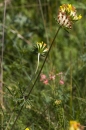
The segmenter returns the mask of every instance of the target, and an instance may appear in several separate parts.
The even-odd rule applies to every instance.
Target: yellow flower
[[[24,129],[27,130],[31,130],[28,128]]]
[[[61,104],[61,100],[56,100],[55,103],[57,105]]]
[[[82,15],[80,15],[79,14],[78,19],[81,19],[82,17]]]
[[[83,17],[80,15],[78,17],[76,9],[75,8],[75,7],[70,4],[62,4],[64,5],[60,6],[59,11],[57,18],[58,23],[62,26],[66,27],[67,28],[72,28],[72,26],[74,22],[75,21],[79,20]]]
[[[38,49],[38,53],[42,54],[48,51],[47,45],[45,43],[41,42],[37,42],[36,44]]]
[[[80,125],[81,127],[80,123],[79,123],[76,121],[70,121],[70,126],[69,130],[80,130]]]

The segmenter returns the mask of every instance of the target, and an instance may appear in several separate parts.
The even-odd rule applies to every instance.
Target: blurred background
[[[58,129],[63,130],[67,129],[70,120],[77,120],[86,126],[86,0],[25,0],[5,0],[7,1],[0,0],[0,67],[0,102],[1,106],[0,111],[1,119],[1,130],[24,130],[27,126],[31,130],[56,130]],[[57,17],[59,6],[63,4],[70,4],[76,7],[77,13],[82,15],[82,19],[76,22],[70,30],[68,31],[62,28],[58,34],[45,65],[42,71],[47,77],[52,73],[57,74],[61,72],[63,73],[62,78],[64,81],[64,85],[60,85],[59,82],[60,77],[56,77],[55,81],[50,81],[48,85],[44,85],[40,80],[40,76],[28,100],[25,99],[25,95],[27,95],[30,90],[36,76],[34,73],[36,69],[37,63],[37,53],[34,48],[37,42],[42,42],[46,43],[49,48],[52,41],[59,26],[57,22]],[[17,116],[22,106],[24,106],[22,111],[17,119],[16,123],[14,123]],[[40,59],[40,63],[39,68],[40,68],[43,62],[44,58],[43,55]],[[56,104],[55,101],[58,101]],[[58,103],[59,101],[62,103]]]

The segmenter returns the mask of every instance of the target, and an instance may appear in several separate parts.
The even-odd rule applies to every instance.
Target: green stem
[[[18,115],[17,113],[16,119],[15,119],[13,124],[10,130],[14,130],[13,129],[21,113],[24,106],[24,104],[23,104],[20,109]]]
[[[25,98],[27,98],[25,99],[29,98],[30,95],[39,77],[44,66],[46,61],[51,49],[57,35],[61,27],[60,25],[54,37],[49,49],[43,63],[41,68],[32,86],[29,92]],[[19,112],[10,130],[14,130],[13,129],[21,113],[24,106],[24,103],[21,107]]]
[[[41,68],[35,80],[33,85],[32,85],[31,89],[26,97],[28,98],[30,95],[30,94],[32,91],[39,77],[44,66],[46,61],[51,49],[57,35],[61,27],[60,25],[54,37],[49,49],[43,63]]]
[[[70,50],[70,115],[72,115],[72,55]]]
[[[38,60],[37,67],[35,73],[36,74],[38,70],[39,65],[39,61],[40,53],[38,53]]]

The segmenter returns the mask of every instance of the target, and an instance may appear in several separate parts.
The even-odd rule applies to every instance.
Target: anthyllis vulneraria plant
[[[48,51],[47,44],[42,41],[43,42],[37,42],[36,45],[38,56],[37,67],[35,73],[37,72],[39,65],[39,61],[40,55],[43,55]]]
[[[57,16],[57,20],[60,25],[66,27],[64,28],[68,28],[71,29],[74,22],[81,19],[83,17],[81,15],[77,15],[77,12],[75,7],[70,4],[62,4],[64,5],[60,6],[59,11]]]
[[[45,43],[41,42],[42,43],[37,43],[36,46],[38,49],[38,62],[37,67],[35,73],[37,72],[39,65],[39,59],[40,55],[46,54],[44,53],[47,52],[45,58],[41,67],[36,77],[34,82],[31,87],[30,91],[28,93],[25,97],[28,97],[25,99],[28,99],[32,91],[36,84],[36,81],[37,83],[39,77],[46,62],[46,58],[47,59],[52,47],[57,36],[62,26],[63,27],[64,27],[68,29],[71,29],[74,22],[82,18],[82,17],[80,14],[78,17],[77,12],[75,8],[75,7],[70,4],[62,4],[64,5],[60,6],[58,14],[56,19],[57,19],[58,22],[60,26],[59,26],[53,39],[50,45],[49,50],[47,47]],[[12,130],[14,127],[16,123],[16,121],[17,121],[24,106],[24,104],[20,109],[20,110],[16,118],[15,119],[15,120],[10,130]],[[63,84],[65,83],[61,81],[60,83]],[[73,127],[71,127],[70,130],[75,130],[71,128]],[[27,128],[26,130],[28,130]],[[79,128],[78,130],[80,130]]]
[[[70,123],[69,130],[84,130],[84,129],[86,126],[81,125],[79,122],[75,121],[70,121]]]

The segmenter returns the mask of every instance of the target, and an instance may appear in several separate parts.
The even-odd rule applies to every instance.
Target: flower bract
[[[57,20],[60,25],[66,27],[64,28],[68,28],[71,29],[74,22],[81,19],[83,17],[81,15],[77,15],[77,11],[75,7],[70,4],[62,4],[64,5],[60,6],[59,11],[57,18]]]

